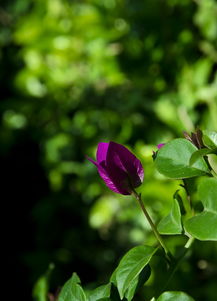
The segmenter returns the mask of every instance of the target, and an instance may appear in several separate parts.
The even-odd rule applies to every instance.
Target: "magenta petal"
[[[122,187],[121,188],[120,182],[116,181],[116,184],[114,181],[108,174],[106,170],[102,167],[98,165],[98,170],[99,174],[105,183],[108,188],[117,193],[119,193],[125,195],[129,195],[130,193],[130,192]]]
[[[101,162],[106,160],[107,152],[109,144],[109,143],[100,142],[98,145],[96,156],[97,161],[100,165]]]
[[[125,173],[126,181],[128,178],[128,187],[133,186],[133,188],[138,187],[142,182],[144,177],[144,173],[143,168],[141,163],[128,149],[123,146],[119,144],[114,142],[110,142],[109,145],[107,153],[106,162],[106,166],[107,166],[110,177],[116,177],[116,174],[121,172],[119,171],[121,171]],[[125,187],[128,189],[130,188]]]
[[[103,166],[99,164],[89,157],[87,157],[88,160],[94,164],[97,168],[100,176],[103,180],[108,188],[117,193],[119,193],[125,195],[129,195],[130,193],[130,192],[122,187],[121,182],[127,178],[126,177],[126,176],[121,170],[118,174],[118,178],[116,175],[113,180],[108,174],[106,170]],[[104,161],[100,163],[105,165],[105,161]],[[122,181],[120,180],[122,179]]]
[[[165,143],[160,143],[162,144],[158,144],[157,147],[159,149],[165,145]]]
[[[117,193],[125,195],[130,195],[134,188],[138,187],[143,181],[144,173],[143,168],[141,163],[128,149],[121,145],[117,143],[113,142],[107,143],[102,142],[98,144],[96,158],[97,156],[97,162],[96,162],[90,158],[87,159],[92,162],[97,168],[100,176],[103,180],[108,188]]]

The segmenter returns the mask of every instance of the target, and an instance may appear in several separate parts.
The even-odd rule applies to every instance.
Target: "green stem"
[[[183,185],[179,185],[181,186],[185,189],[187,197],[187,200],[183,199],[183,204],[185,208],[186,212],[189,217],[194,215],[194,209],[193,209],[191,197],[190,192],[188,187],[188,183],[186,179],[182,179],[183,181]]]
[[[186,250],[190,248],[194,241],[194,237],[190,237],[186,243],[184,247]]]
[[[151,227],[159,243],[162,247],[164,250],[168,260],[171,261],[172,257],[171,253],[170,253],[165,244],[163,240],[156,227],[147,211],[143,203],[141,198],[141,194],[136,194],[138,193],[134,190],[133,189],[133,194],[137,200],[143,212]]]

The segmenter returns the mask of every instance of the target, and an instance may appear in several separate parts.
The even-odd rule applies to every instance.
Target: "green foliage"
[[[172,206],[171,212],[160,221],[157,228],[160,234],[170,234],[168,235],[177,234],[181,234],[183,230],[182,229],[181,213],[180,210],[178,201],[174,198]]]
[[[146,282],[149,278],[151,273],[151,269],[149,265],[146,265],[143,269],[139,274],[137,277],[135,277],[133,281],[132,280],[125,294],[125,298],[129,301],[133,300],[134,297],[137,291],[143,287]]]
[[[124,296],[128,289],[132,290],[132,286],[133,288],[135,284],[134,282],[144,268],[149,262],[156,251],[158,249],[148,246],[137,246],[129,251],[121,260],[117,268],[114,272],[111,278],[111,281],[117,286],[120,296],[122,300]],[[131,300],[130,292],[127,293],[128,299],[126,300]]]
[[[87,299],[83,290],[81,286],[80,285],[80,280],[76,273],[73,273],[72,277],[65,283],[59,295],[58,300],[59,301],[72,301],[70,300],[79,301],[87,301]]]
[[[212,150],[205,148],[201,148],[203,149],[199,149],[196,151],[191,155],[189,163],[191,167],[198,159],[200,159],[202,157],[203,157],[209,154],[212,154],[213,152]]]
[[[217,133],[213,131],[207,131],[207,130],[203,132],[203,141],[205,145],[209,148],[213,150],[216,150],[217,148]]]
[[[175,292],[165,292],[155,301],[193,301],[195,300],[186,294],[182,292],[178,292],[174,291]]]
[[[32,294],[34,299],[40,301],[47,301],[47,298],[49,290],[50,274],[51,274],[53,269],[54,269],[54,265],[52,264],[51,263],[46,273],[39,278],[35,284],[33,288],[33,292]]]
[[[103,285],[99,287],[94,290],[93,290],[87,294],[88,298],[88,301],[101,301],[109,297],[110,297],[111,283],[105,285]]]
[[[197,215],[186,221],[185,225],[186,231],[190,233],[194,237],[200,240],[217,240],[217,201],[216,203],[217,197],[217,179],[213,178],[205,178],[200,184],[198,190],[198,195],[204,207],[203,212]]]
[[[46,276],[41,276],[35,284],[35,285],[33,289],[33,296],[36,300],[41,301],[45,301],[47,300],[48,288],[48,281]]]
[[[157,157],[155,161],[158,171],[164,175],[171,178],[179,179],[188,178],[204,175],[206,173],[210,173],[206,163],[203,158],[199,158],[195,163],[190,166],[189,162],[192,155],[198,149],[191,142],[182,138],[178,138],[169,142],[158,151]]]

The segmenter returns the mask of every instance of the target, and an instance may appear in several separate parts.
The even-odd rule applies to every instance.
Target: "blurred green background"
[[[107,282],[120,257],[131,247],[140,243],[154,244],[155,240],[136,203],[129,197],[123,197],[109,191],[99,177],[94,166],[84,158],[86,154],[94,158],[97,142],[114,140],[127,146],[142,160],[145,171],[145,180],[141,191],[151,214],[156,222],[169,211],[174,191],[180,188],[178,182],[166,180],[153,169],[152,150],[156,150],[156,144],[181,136],[184,130],[190,132],[196,128],[217,130],[217,2],[213,0],[133,0],[14,0],[0,0],[0,69],[1,95],[0,112],[1,116],[0,135],[1,143],[0,148],[2,173],[3,177],[1,197],[4,206],[3,215],[7,218],[4,225],[8,260],[8,279],[13,278],[13,289],[9,292],[22,300],[30,300],[34,283],[47,269],[51,262],[55,265],[50,281],[50,291],[55,292],[76,270],[85,286],[90,287]],[[216,300],[217,265],[216,261],[217,247],[215,243],[207,243],[205,249],[199,241],[194,247],[190,263],[184,263],[171,285],[171,289],[185,290],[198,300]],[[156,279],[154,272],[144,294],[148,297],[154,292],[152,284],[163,279],[163,270]],[[182,239],[177,238],[178,243],[183,244]]]

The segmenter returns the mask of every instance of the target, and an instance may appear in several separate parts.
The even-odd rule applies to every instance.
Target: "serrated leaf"
[[[80,285],[80,280],[77,274],[75,273],[73,273],[72,277],[66,282],[61,290],[60,295],[59,293],[58,301],[87,301],[86,296],[81,286]]]
[[[176,291],[167,291],[169,292],[165,292],[158,297],[156,301],[194,301],[194,299],[185,293],[184,292]]]
[[[157,227],[157,228],[160,233],[161,234],[165,234],[169,235],[180,234],[182,233],[182,229],[181,214],[179,205],[178,201],[174,198],[172,208],[170,213],[160,221]]]
[[[205,130],[204,132],[203,130],[203,134],[202,138],[204,145],[211,149],[216,149],[217,147],[217,132]]]
[[[106,298],[110,297],[111,283],[108,283],[110,284],[102,285],[92,291],[91,290],[88,294],[88,301],[99,301]]]
[[[179,138],[171,141],[167,143],[158,151],[157,156],[155,161],[158,171],[162,174],[170,178],[180,179],[187,178],[204,175],[205,173],[209,173],[208,167],[204,159],[200,157],[191,167],[189,164],[190,159],[192,155],[198,149],[191,142],[183,138]]]
[[[130,286],[134,280],[140,273],[146,265],[147,265],[154,254],[156,252],[157,248],[141,245],[143,246],[138,246],[133,248],[125,254],[123,258],[121,260],[117,268],[114,272],[111,278],[111,281],[117,286],[119,294],[121,299],[123,299],[125,293]]]
[[[204,207],[203,212],[189,219],[185,223],[185,227],[186,231],[194,237],[200,240],[212,240],[217,241],[217,179],[213,178],[207,178],[203,179],[198,188],[198,195]]]

